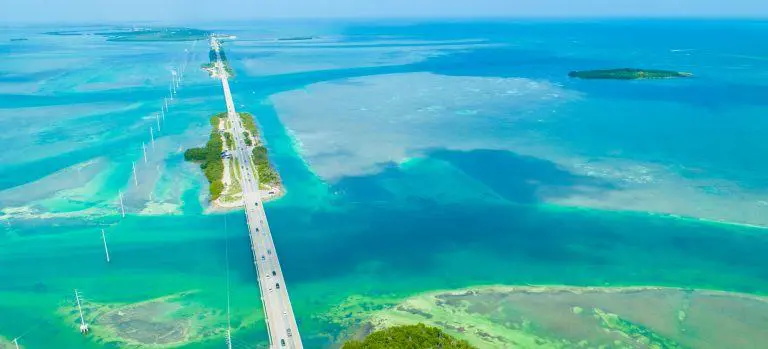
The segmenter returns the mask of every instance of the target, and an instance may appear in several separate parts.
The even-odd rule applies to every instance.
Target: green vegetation
[[[218,129],[221,120],[224,119],[226,120],[226,116],[227,116],[226,112],[220,112],[222,113],[218,113],[211,117],[210,122],[211,126],[215,129]]]
[[[573,71],[569,73],[569,77],[585,79],[610,79],[625,80],[648,79],[680,78],[694,76],[690,73],[661,70],[651,70],[628,68],[624,68],[622,69],[596,70],[584,71]]]
[[[209,51],[209,61],[212,66],[217,60],[217,57],[216,52],[212,47]]]
[[[430,349],[434,348],[449,349],[467,349],[474,348],[468,342],[456,339],[446,334],[439,329],[419,323],[415,325],[398,326],[375,332],[366,337],[363,341],[352,340],[344,344],[342,349],[388,349],[395,348]]]
[[[239,115],[244,128],[250,132],[257,138],[259,137],[259,132],[254,120],[254,118],[252,114],[245,112],[240,112]]]
[[[233,147],[234,142],[233,137],[230,132],[225,132],[224,135],[226,143],[227,148],[232,149]]]
[[[276,185],[279,181],[279,176],[269,161],[267,153],[267,149],[262,145],[258,145],[252,150],[253,159],[253,163],[255,164],[258,176],[259,182],[269,185]]]
[[[243,135],[245,144],[248,146],[252,146],[253,144],[252,139],[251,141],[250,135],[247,131],[243,131]]]
[[[674,341],[659,335],[644,326],[633,323],[622,318],[615,314],[605,312],[595,307],[594,312],[595,316],[599,319],[606,328],[620,332],[626,335],[640,343],[645,343],[649,348],[660,349],[681,349],[683,347]]]
[[[209,139],[204,148],[192,148],[185,151],[184,158],[188,161],[201,162],[200,166],[204,173],[210,184],[210,190],[211,200],[216,200],[221,194],[223,190],[223,183],[222,181],[224,168],[224,164],[221,158],[221,154],[223,150],[223,145],[220,134],[218,130],[219,120],[219,115],[212,117],[210,121],[213,128]]]
[[[219,55],[221,58],[225,71],[229,77],[234,77],[234,71],[231,67],[229,63],[225,53],[222,46],[219,51]],[[215,63],[217,60],[216,50],[210,49],[209,52],[209,63],[202,64],[201,69],[212,69],[215,67]]]

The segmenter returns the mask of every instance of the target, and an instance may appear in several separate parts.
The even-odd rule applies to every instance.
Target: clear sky
[[[0,24],[11,22],[89,22],[154,20],[159,21],[188,22],[205,20],[244,19],[267,17],[488,17],[654,17],[660,16],[690,17],[768,17],[768,0],[262,0],[20,0],[0,0]]]

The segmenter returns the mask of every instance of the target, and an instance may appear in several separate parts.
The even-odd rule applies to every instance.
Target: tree
[[[357,340],[353,340],[349,341],[343,345],[342,349],[394,349],[398,348],[421,349],[474,349],[468,342],[451,337],[439,329],[420,323],[416,325],[397,326],[374,332],[361,341]]]
[[[187,161],[203,161],[206,159],[207,155],[207,150],[204,148],[190,148],[185,151],[184,155],[184,159]]]

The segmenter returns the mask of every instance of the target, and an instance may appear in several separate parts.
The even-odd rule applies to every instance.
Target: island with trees
[[[202,69],[209,73],[210,77],[214,78],[218,76],[218,71],[216,68],[217,57],[216,53],[214,49],[210,49],[209,54],[209,62],[201,65]],[[224,70],[228,78],[234,77],[235,73],[230,64],[228,60],[225,52],[221,46],[219,52],[223,66],[224,66]]]
[[[419,323],[414,325],[405,325],[392,327],[371,333],[364,340],[350,340],[343,345],[341,349],[380,349],[403,348],[426,349],[436,348],[449,349],[475,349],[466,341],[457,339],[443,332],[442,330]]]
[[[225,111],[211,117],[210,122],[212,128],[209,139],[204,147],[186,149],[184,156],[185,160],[198,163],[209,183],[209,190],[210,200],[216,207],[225,208],[234,208],[243,206],[242,188],[240,184],[241,175],[240,171],[239,160],[233,156],[235,148],[234,138],[232,134],[232,124]],[[279,175],[269,160],[267,149],[261,140],[253,115],[242,111],[239,115],[242,125],[246,130],[243,134],[247,148],[247,152],[251,154],[252,160],[249,164],[257,175],[261,197],[266,201],[280,197],[284,191]]]
[[[568,77],[584,79],[604,79],[627,80],[656,79],[685,78],[692,77],[694,74],[683,72],[661,70],[626,68],[619,69],[597,70],[577,71],[573,71],[568,74]]]

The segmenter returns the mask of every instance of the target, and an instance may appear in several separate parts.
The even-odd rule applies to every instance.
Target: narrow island
[[[10,40],[11,42],[28,41],[28,39],[26,38],[11,38]]]
[[[231,123],[227,118],[227,114],[223,112],[211,117],[210,122],[212,128],[209,139],[204,147],[186,149],[184,156],[185,160],[198,163],[209,183],[210,202],[215,206],[221,208],[234,208],[244,206],[240,181],[241,177],[238,160],[233,157],[234,151],[234,142]],[[283,195],[284,191],[280,178],[268,158],[268,152],[261,139],[253,117],[250,113],[242,112],[238,115],[245,129],[243,135],[247,147],[252,159],[250,163],[258,177],[260,194],[264,201],[273,200]]]
[[[201,68],[208,73],[211,78],[218,78],[218,69],[216,69],[216,65],[217,59],[216,53],[214,49],[210,49],[209,54],[209,63],[202,64]],[[219,53],[227,78],[231,78],[235,76],[234,71],[231,67],[229,62],[223,49],[223,48],[219,50]]]
[[[290,37],[278,38],[277,41],[304,41],[317,39],[319,37],[313,36],[298,36],[294,37]]]
[[[627,68],[620,69],[597,70],[577,71],[573,71],[568,74],[568,77],[584,79],[604,79],[627,80],[658,79],[681,78],[685,78],[694,76],[690,73],[673,71]]]

